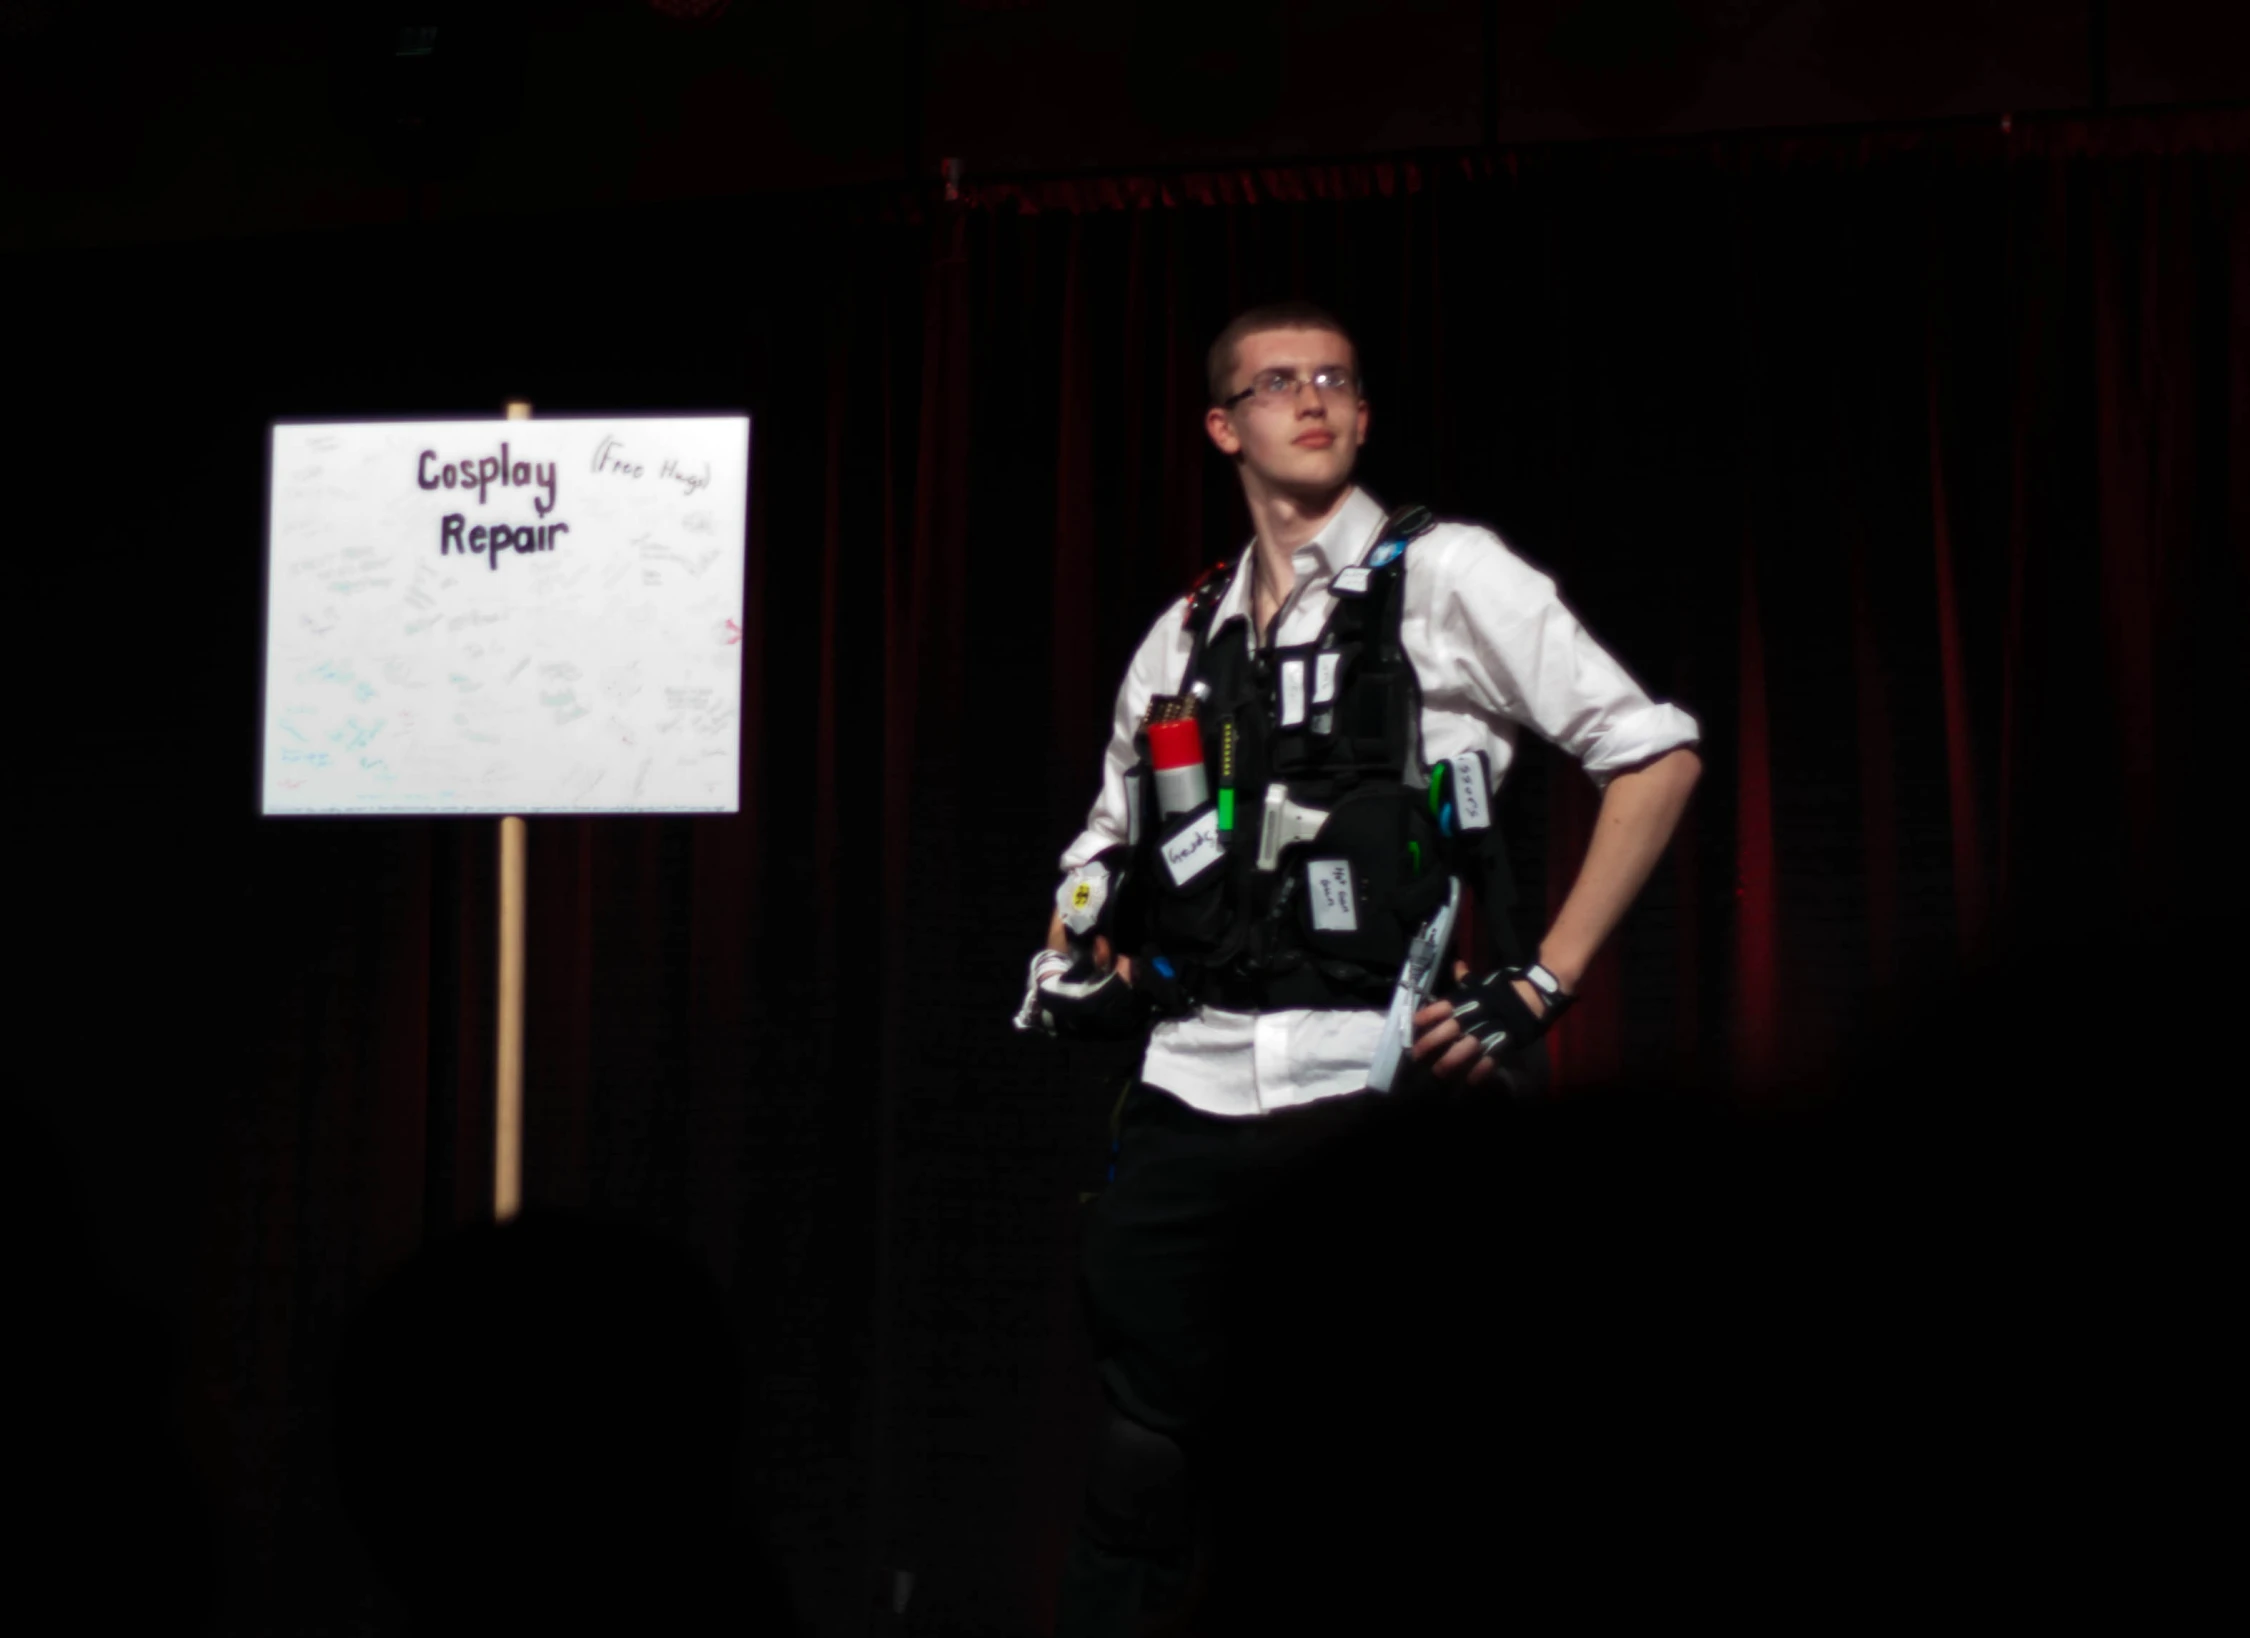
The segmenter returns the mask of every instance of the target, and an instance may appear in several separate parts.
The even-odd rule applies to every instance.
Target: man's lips
[[[1326,447],[1334,442],[1334,435],[1325,432],[1303,434],[1294,440],[1297,444],[1313,447]]]

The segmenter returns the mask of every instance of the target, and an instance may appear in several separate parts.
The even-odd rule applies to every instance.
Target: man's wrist
[[[1556,977],[1566,995],[1576,995],[1584,970],[1584,964],[1563,954],[1552,953],[1543,945],[1536,958],[1537,963]]]

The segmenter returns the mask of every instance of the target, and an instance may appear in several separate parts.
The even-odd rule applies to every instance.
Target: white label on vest
[[[1490,821],[1481,757],[1471,754],[1450,760],[1452,793],[1457,828],[1464,831],[1488,828]]]
[[[1279,722],[1282,727],[1293,727],[1303,724],[1306,710],[1305,689],[1305,667],[1302,659],[1294,658],[1283,662],[1280,677],[1280,690],[1281,696]]]
[[[1355,932],[1358,928],[1352,873],[1347,859],[1307,861],[1310,916],[1316,931]]]
[[[1164,860],[1176,884],[1183,887],[1220,861],[1223,855],[1217,823],[1217,815],[1215,809],[1207,811],[1177,836],[1161,844]]]
[[[1368,568],[1355,565],[1342,570],[1334,577],[1331,587],[1332,595],[1360,595],[1366,591],[1369,578]]]
[[[1057,906],[1069,931],[1082,937],[1088,934],[1096,924],[1105,903],[1110,883],[1109,869],[1098,861],[1089,861],[1067,876],[1057,892]]]
[[[1316,658],[1313,704],[1330,703],[1334,699],[1337,676],[1341,655],[1332,651],[1319,654]]]

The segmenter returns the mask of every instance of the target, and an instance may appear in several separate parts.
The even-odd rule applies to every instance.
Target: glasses
[[[1224,401],[1222,407],[1230,409],[1245,399],[1255,397],[1260,403],[1278,404],[1285,400],[1294,401],[1299,388],[1306,384],[1305,378],[1280,370],[1268,370],[1255,377],[1250,387]],[[1356,385],[1351,371],[1338,367],[1319,369],[1311,378],[1311,384],[1319,393],[1330,393],[1348,399],[1354,395]]]

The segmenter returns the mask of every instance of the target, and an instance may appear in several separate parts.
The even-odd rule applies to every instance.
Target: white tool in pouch
[[[1402,969],[1368,1077],[1368,1088],[1382,1093],[1391,1090],[1401,1062],[1413,1038],[1415,1014],[1426,1004],[1440,960],[1450,940],[1460,901],[1461,883],[1456,877],[1450,881],[1447,901],[1424,925],[1413,942]]]
[[[1329,816],[1329,812],[1296,803],[1288,798],[1286,785],[1268,785],[1265,796],[1256,866],[1261,871],[1277,870],[1281,851],[1292,843],[1313,839]]]

